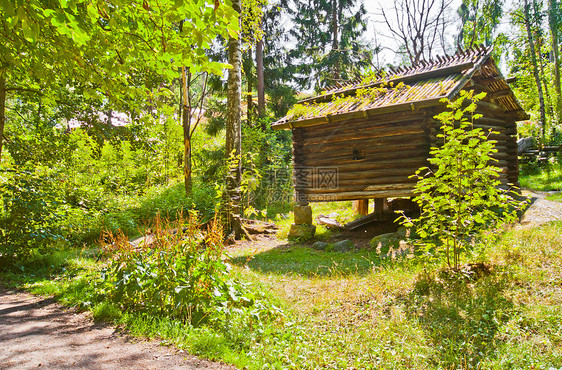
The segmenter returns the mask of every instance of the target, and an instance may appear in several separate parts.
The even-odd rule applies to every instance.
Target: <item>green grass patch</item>
[[[557,162],[553,163],[538,164],[536,163],[521,164],[519,180],[522,187],[533,190],[544,191],[558,191],[562,190],[562,165]]]
[[[95,319],[111,321],[126,328],[133,335],[155,337],[197,355],[251,369],[280,368],[314,369],[319,368],[557,368],[562,366],[562,275],[562,222],[553,222],[534,229],[515,229],[505,234],[500,242],[488,247],[486,271],[477,277],[469,274],[450,274],[435,266],[422,266],[413,261],[383,261],[370,250],[341,253],[318,251],[299,245],[288,246],[283,242],[254,251],[241,249],[233,250],[233,277],[260,291],[263,297],[284,310],[283,319],[250,327],[234,320],[227,328],[208,324],[197,327],[180,320],[137,312],[123,311],[111,302],[97,302],[91,291],[91,283],[100,264],[90,252],[67,254],[66,262],[55,268],[38,269],[34,273],[18,271],[3,274],[3,279],[10,279],[35,293],[54,295],[67,304],[92,310]]]
[[[350,201],[340,201],[338,202],[322,202],[312,204],[313,220],[322,215],[327,216],[332,215],[334,219],[343,224],[348,223],[362,216],[353,211],[352,202]],[[278,214],[275,219],[276,224],[279,228],[278,237],[281,238],[286,239],[291,225],[294,219],[293,212],[291,211],[286,214]],[[316,239],[323,240],[331,238],[335,232],[321,225],[317,225],[315,236]]]
[[[546,199],[549,200],[553,201],[562,202],[562,193],[558,193],[560,194],[555,194],[547,196]]]
[[[271,274],[308,277],[362,275],[369,274],[372,270],[380,267],[381,261],[376,251],[366,250],[347,252],[328,252],[316,250],[300,245],[281,244],[277,247],[257,254],[247,251],[231,259],[233,263],[239,266],[244,266],[263,274]]]

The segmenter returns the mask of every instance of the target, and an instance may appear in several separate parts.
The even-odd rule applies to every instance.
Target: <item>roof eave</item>
[[[323,116],[302,119],[275,124],[271,126],[273,130],[293,129],[299,127],[305,127],[328,123],[339,122],[355,118],[366,117],[370,117],[382,114],[407,111],[414,111],[430,107],[437,106],[441,104],[440,100],[446,96],[440,96],[435,98],[425,99],[413,102],[409,102],[390,105],[363,110],[349,112],[338,114],[331,114]]]

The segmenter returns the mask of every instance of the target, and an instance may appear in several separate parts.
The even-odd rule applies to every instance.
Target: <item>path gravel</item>
[[[235,369],[226,365],[202,360],[174,349],[159,345],[156,341],[136,340],[120,334],[111,326],[94,323],[88,315],[63,308],[51,298],[38,297],[18,291],[3,289],[0,285],[0,369],[28,369],[42,367],[48,368],[99,369]]]
[[[560,202],[547,200],[546,197],[551,193],[525,190],[524,189],[523,194],[531,198],[531,205],[525,212],[521,220],[521,227],[535,227],[551,221],[558,221],[562,220],[562,203]]]

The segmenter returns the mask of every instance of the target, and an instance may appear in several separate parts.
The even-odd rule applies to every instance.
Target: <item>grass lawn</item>
[[[557,162],[553,163],[548,163],[540,165],[535,163],[521,164],[520,169],[520,174],[519,179],[520,183],[523,188],[532,189],[542,191],[558,191],[562,190],[562,165]]]
[[[371,250],[344,253],[317,251],[304,246],[288,244],[282,241],[264,247],[232,249],[233,274],[261,291],[285,312],[283,319],[227,335],[211,327],[192,327],[174,320],[120,312],[106,303],[92,304],[88,288],[91,278],[87,273],[99,264],[86,252],[70,257],[61,253],[28,270],[2,275],[7,279],[36,293],[57,295],[64,303],[91,309],[96,318],[110,320],[127,327],[132,334],[158,337],[196,354],[250,368],[433,368],[437,367],[522,368],[562,367],[562,253],[562,223],[558,222],[533,229],[516,229],[508,232],[498,244],[488,247],[486,261],[489,270],[477,279],[447,276],[435,266],[425,269],[414,260],[400,261],[382,260]]]
[[[350,253],[326,253],[299,246],[276,248],[259,253],[239,250],[240,260],[247,260],[240,272],[248,280],[258,281],[284,302],[296,325],[293,333],[298,333],[298,340],[266,345],[263,352],[272,354],[266,362],[282,355],[304,368],[330,367],[339,368],[377,368],[472,367],[561,367],[562,360],[562,273],[557,267],[561,263],[562,223],[554,223],[535,229],[519,229],[508,232],[500,244],[489,248],[488,257],[489,274],[473,281],[449,279],[434,271],[425,271],[413,262],[380,261],[369,251]]]

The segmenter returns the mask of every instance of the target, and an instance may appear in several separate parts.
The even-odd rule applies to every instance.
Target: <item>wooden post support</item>
[[[358,214],[364,216],[368,214],[369,200],[367,199],[362,199],[360,200],[354,200],[353,203],[353,210]]]
[[[374,207],[375,219],[377,220],[381,220],[383,219],[384,209],[385,209],[384,205],[386,202],[386,198],[375,198],[374,201]]]

